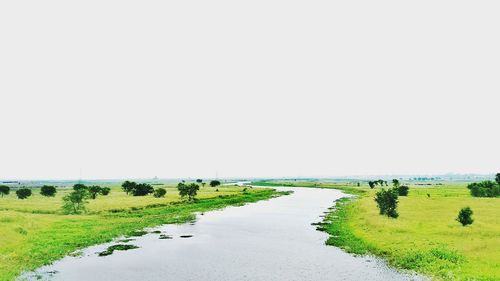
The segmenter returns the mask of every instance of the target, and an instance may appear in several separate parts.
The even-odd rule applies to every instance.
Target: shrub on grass
[[[368,183],[371,189],[373,189],[375,187],[375,183],[373,181],[369,181]]]
[[[166,189],[162,188],[157,188],[154,192],[153,194],[155,198],[158,198],[165,197],[166,193],[167,193]]]
[[[55,187],[53,186],[45,185],[41,187],[40,194],[43,196],[50,197],[54,197],[57,191]]]
[[[210,182],[210,186],[212,187],[216,187],[222,184],[221,183],[219,180],[213,180],[211,181]]]
[[[110,191],[110,188],[108,187],[102,187],[100,193],[101,195],[105,196],[109,195]]]
[[[407,196],[409,192],[409,187],[404,185],[402,185],[398,187],[398,195],[401,196]]]
[[[32,194],[32,193],[31,189],[27,188],[21,188],[16,191],[16,194],[19,199],[25,199],[31,196]]]
[[[1,185],[0,186],[0,196],[3,197],[4,195],[8,195],[10,192],[10,188],[9,186]]]
[[[88,194],[85,189],[77,189],[63,197],[63,204],[62,208],[65,213],[70,214],[76,214],[80,213],[85,210],[85,204],[89,202],[87,201],[86,201]]]
[[[500,195],[500,185],[497,183],[492,181],[486,180],[488,181],[484,181],[476,183],[472,183],[467,186],[467,187],[470,191],[471,195],[474,197],[499,197]]]
[[[379,213],[382,215],[386,215],[389,217],[396,218],[400,215],[397,212],[398,197],[398,193],[397,189],[387,189],[389,190],[382,189],[382,190],[376,193],[375,202],[376,202],[379,209]]]
[[[474,221],[472,218],[473,211],[472,211],[470,207],[465,207],[460,210],[458,216],[456,220],[462,224],[462,226],[464,226],[472,224]]]

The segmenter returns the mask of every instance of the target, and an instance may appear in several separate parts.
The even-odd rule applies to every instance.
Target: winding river
[[[170,239],[159,239],[160,233],[151,233],[128,242],[140,248],[126,251],[117,251],[109,256],[101,257],[95,254],[116,243],[103,244],[85,249],[80,257],[68,257],[21,277],[22,280],[105,280],[109,281],[144,280],[152,281],[161,280],[215,280],[219,281],[248,280],[322,280],[422,280],[421,276],[399,272],[390,268],[377,258],[352,256],[335,247],[325,245],[328,234],[317,231],[311,223],[321,221],[321,215],[338,199],[345,196],[341,191],[329,189],[295,188],[276,188],[284,190],[294,189],[294,194],[237,207],[233,207],[198,215],[195,223],[187,223],[179,225],[166,225],[153,229],[160,231]]]

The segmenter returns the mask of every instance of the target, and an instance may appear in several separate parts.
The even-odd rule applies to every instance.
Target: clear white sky
[[[273,0],[231,1],[127,1],[87,0],[83,1],[0,1],[0,178],[51,179],[99,178],[174,177],[214,177],[217,170],[220,177],[342,176],[346,175],[428,173],[500,173],[500,3],[496,1],[277,1]]]

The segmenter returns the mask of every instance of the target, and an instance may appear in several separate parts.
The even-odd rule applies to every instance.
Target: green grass
[[[351,253],[360,254],[370,253],[383,257],[391,264],[399,268],[409,269],[429,275],[436,279],[451,280],[500,280],[500,198],[472,198],[465,184],[455,184],[447,183],[443,185],[430,187],[410,186],[409,197],[399,197],[400,201],[398,211],[400,215],[398,220],[379,215],[376,204],[373,199],[376,191],[365,187],[360,188],[350,185],[310,182],[305,184],[310,187],[337,188],[347,191],[354,188],[359,196],[353,199],[346,198],[339,200],[334,212],[327,216],[321,228],[330,234],[327,244],[337,246]],[[472,225],[464,227],[455,220],[460,209],[469,205],[474,212],[475,221]],[[305,183],[288,183],[290,185],[303,186]],[[283,183],[274,183],[270,185],[279,185]]]
[[[60,213],[61,199],[62,195],[69,191],[60,191],[56,198],[45,198],[36,193],[32,198],[20,200],[11,195],[0,200],[0,280],[14,280],[21,272],[31,270],[50,263],[82,248],[101,243],[108,242],[117,237],[124,235],[137,235],[142,228],[171,223],[182,223],[194,219],[194,213],[217,209],[232,205],[241,205],[247,203],[270,198],[283,194],[269,189],[249,189],[243,192],[241,187],[218,187],[219,191],[208,187],[202,188],[199,193],[199,200],[194,203],[182,202],[173,188],[169,187],[166,198],[156,198],[152,196],[140,197],[127,196],[115,186],[108,197],[101,196],[89,203],[89,213],[80,215],[64,215]]]

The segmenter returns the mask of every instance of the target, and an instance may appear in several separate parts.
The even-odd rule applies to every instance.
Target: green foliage
[[[70,193],[63,197],[63,204],[62,208],[64,213],[69,214],[78,214],[84,211],[85,211],[85,204],[89,203],[86,200],[88,196],[88,194],[86,190],[81,188],[79,188]]]
[[[83,184],[78,183],[78,184],[73,185],[73,189],[76,190],[87,190],[87,186],[86,186]]]
[[[408,196],[409,191],[409,187],[405,185],[402,185],[397,188],[398,192],[398,195],[401,196]]]
[[[462,224],[462,226],[464,226],[472,224],[474,221],[472,218],[473,211],[472,211],[470,207],[465,207],[460,210],[458,216],[456,220]]]
[[[165,197],[165,196],[167,192],[165,188],[158,188],[154,191],[153,195],[156,199],[157,198]]]
[[[393,186],[394,188],[398,188],[400,187],[400,183],[398,179],[394,179],[392,180]]]
[[[90,186],[87,188],[89,195],[91,199],[96,199],[97,195],[101,193],[102,192],[102,188],[100,186],[94,185],[95,186]]]
[[[53,186],[45,185],[41,187],[40,194],[43,196],[50,197],[54,197],[57,192],[56,188]]]
[[[375,186],[375,182],[371,181],[368,182],[368,183],[371,189],[373,189]]]
[[[127,194],[131,193],[133,189],[134,189],[137,184],[134,182],[126,181],[122,184],[122,188],[126,193]]]
[[[198,183],[202,183],[204,181],[201,179],[196,179],[197,184]]]
[[[113,253],[115,250],[124,251],[132,249],[136,249],[139,248],[138,246],[126,244],[117,244],[109,247],[104,251],[99,253],[98,255],[101,256],[107,256],[113,254]]]
[[[194,183],[190,184],[180,183],[177,186],[178,192],[179,190],[179,195],[183,198],[187,196],[188,197],[188,201],[194,200],[198,190],[199,190],[199,185],[198,185]]]
[[[396,218],[400,215],[397,213],[398,197],[398,193],[397,189],[387,189],[389,190],[382,189],[376,193],[375,200],[379,209],[379,213],[382,215],[386,215],[389,217]]]
[[[126,181],[122,184],[122,188],[127,194],[131,194],[134,196],[144,196],[154,192],[154,188],[149,184],[143,183],[137,184],[136,182]]]
[[[16,191],[17,198],[18,197],[20,199],[25,199],[31,196],[32,194],[32,193],[31,189],[27,188],[21,188]]]
[[[500,184],[500,173],[497,173],[495,177],[495,180],[499,186]]]
[[[221,183],[219,180],[213,180],[211,181],[210,182],[210,186],[212,187],[216,187],[222,184]]]
[[[347,252],[357,254],[363,255],[369,252],[370,246],[367,242],[353,235],[348,223],[347,223],[350,216],[351,209],[353,208],[352,199],[345,197],[336,201],[335,210],[327,215],[324,221],[323,229],[318,229],[326,232],[331,235],[326,242],[326,244],[341,248]]]
[[[4,195],[8,195],[10,192],[10,188],[9,186],[1,185],[0,186],[0,196],[3,197]]]
[[[470,191],[471,195],[474,197],[499,197],[500,195],[500,185],[497,183],[492,181],[486,180],[488,181],[484,181],[476,183],[472,183],[467,186],[467,187]]]
[[[100,193],[101,195],[105,196],[109,195],[109,194],[111,190],[109,187],[102,187]]]
[[[143,183],[139,183],[141,184],[137,184],[132,188],[131,192],[133,196],[144,196],[154,192],[154,188],[149,184]]]

